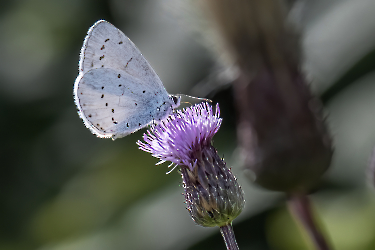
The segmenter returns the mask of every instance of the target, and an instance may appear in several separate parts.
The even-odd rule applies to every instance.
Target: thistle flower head
[[[184,192],[187,208],[193,219],[198,225],[209,227],[217,226],[222,227],[230,224],[241,212],[244,206],[243,192],[232,172],[227,168],[225,163],[218,155],[216,150],[212,145],[212,138],[219,129],[222,119],[218,117],[220,114],[218,104],[214,113],[212,107],[205,102],[177,112],[169,118],[161,123],[153,127],[143,136],[144,142],[138,141],[137,143],[141,149],[160,159],[159,164],[168,161],[180,166],[180,170],[183,180]]]
[[[218,104],[216,107],[216,111],[214,113],[210,104],[202,103],[183,110],[179,110],[165,121],[155,126],[145,134],[143,135],[144,143],[140,141],[137,142],[141,149],[152,154],[152,156],[160,159],[159,164],[169,161],[176,164],[188,166],[192,171],[194,166],[196,158],[202,150],[204,148],[210,145],[213,137],[219,129],[222,121],[220,117],[220,110]]]

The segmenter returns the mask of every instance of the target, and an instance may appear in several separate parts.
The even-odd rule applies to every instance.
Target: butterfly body
[[[169,95],[158,76],[138,49],[118,28],[101,19],[90,28],[86,37],[81,51],[79,67],[79,74],[75,82],[74,95],[79,114],[86,126],[98,137],[116,139],[134,132],[152,123],[157,123],[168,117],[180,103],[180,97]]]

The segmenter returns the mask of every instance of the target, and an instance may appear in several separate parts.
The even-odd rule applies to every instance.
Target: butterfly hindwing
[[[172,111],[171,99],[164,88],[150,88],[141,81],[123,71],[112,69],[101,68],[90,70],[77,80],[75,93],[77,106],[79,109],[79,113],[85,124],[91,131],[101,137],[121,137],[138,130],[149,124],[153,121],[158,121],[165,118],[165,114],[170,114]]]

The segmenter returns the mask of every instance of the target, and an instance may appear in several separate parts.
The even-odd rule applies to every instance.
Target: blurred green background
[[[153,166],[158,161],[150,155],[137,149],[135,142],[141,138],[142,131],[115,141],[97,138],[86,129],[77,114],[72,96],[73,84],[78,72],[79,53],[88,28],[99,19],[110,21],[125,33],[139,48],[159,75],[169,93],[182,93],[203,96],[207,94],[222,108],[223,126],[215,138],[215,145],[235,174],[246,195],[246,209],[233,223],[240,249],[279,250],[312,249],[310,243],[286,210],[284,195],[255,187],[243,176],[236,149],[235,119],[230,86],[225,84],[215,91],[210,84],[212,69],[217,65],[213,55],[205,46],[205,34],[211,31],[202,29],[199,11],[192,1],[172,0],[116,0],[106,1],[92,0],[18,0],[0,2],[0,109],[2,137],[0,147],[0,250],[37,249],[43,250],[156,249],[226,249],[218,228],[202,228],[194,224],[185,208],[181,179],[177,170],[166,176],[167,165]],[[335,152],[332,166],[325,176],[319,189],[312,197],[320,222],[336,250],[375,249],[375,193],[368,183],[366,172],[367,163],[375,141],[375,0],[305,0],[290,2],[289,16],[301,30],[305,58],[303,67],[312,81],[311,88],[323,100],[328,116],[327,120],[335,143]]]

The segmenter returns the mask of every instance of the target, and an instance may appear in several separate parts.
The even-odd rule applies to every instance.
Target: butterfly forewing
[[[85,39],[81,52],[79,71],[83,74],[94,68],[107,68],[123,70],[129,74],[140,79],[143,79],[145,84],[159,85],[163,87],[163,85],[161,81],[150,65],[132,41],[121,31],[111,24],[103,20],[100,20],[91,27]]]

